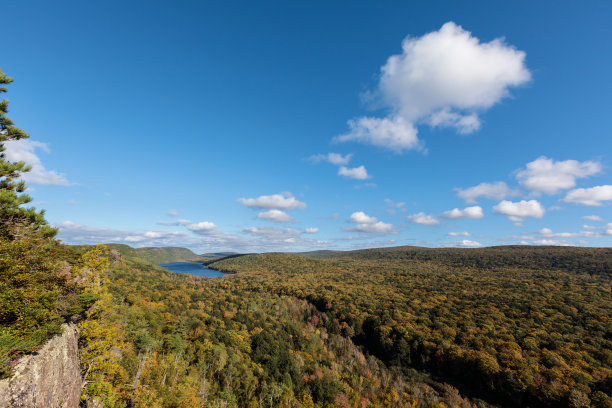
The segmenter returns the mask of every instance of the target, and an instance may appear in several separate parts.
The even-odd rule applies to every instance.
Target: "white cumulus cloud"
[[[590,188],[580,188],[569,191],[563,200],[563,202],[584,204],[590,206],[599,206],[603,205],[603,201],[612,201],[612,185],[603,185]]]
[[[293,218],[285,212],[281,210],[276,209],[272,209],[264,212],[260,212],[257,216],[257,218],[275,222],[288,222],[293,221]]]
[[[464,189],[459,188],[455,188],[458,197],[466,201],[466,203],[473,204],[477,202],[476,199],[482,196],[491,199],[498,200],[502,200],[509,197],[520,195],[519,191],[510,189],[505,182],[498,181],[500,182],[488,183],[484,182],[472,187]]]
[[[376,235],[380,235],[390,233],[394,233],[395,229],[392,224],[385,223],[379,220],[375,217],[370,216],[361,211],[352,213],[349,220],[357,225],[350,227],[343,228],[344,231],[353,232],[357,232]]]
[[[545,210],[538,200],[522,200],[519,202],[513,202],[505,200],[493,207],[494,212],[498,214],[506,215],[511,221],[520,222],[525,218],[530,217],[540,218],[544,216]]]
[[[362,165],[354,168],[348,168],[344,166],[341,166],[338,171],[338,175],[341,175],[346,177],[360,180],[369,179],[370,177],[367,172],[366,168]]]
[[[602,166],[599,162],[589,161],[580,162],[575,160],[556,161],[543,156],[527,164],[525,169],[517,171],[516,175],[517,179],[522,186],[527,189],[537,193],[555,194],[561,190],[567,189],[575,187],[577,178],[584,178],[602,172]]]
[[[419,213],[410,215],[405,218],[413,223],[430,226],[432,225],[436,225],[440,223],[439,219],[433,215],[429,215],[424,213],[425,212],[421,212]]]
[[[369,216],[362,211],[358,211],[351,214],[350,219],[353,223],[366,224],[372,224],[376,222],[377,222],[377,218]]]
[[[422,145],[418,139],[416,125],[420,122],[436,127],[451,127],[462,133],[471,133],[480,127],[479,112],[486,110],[510,94],[508,88],[523,84],[530,80],[531,75],[525,64],[525,53],[507,44],[500,38],[484,43],[453,22],[448,22],[438,30],[419,37],[408,37],[402,42],[402,54],[391,56],[382,67],[377,92],[382,102],[391,112],[384,118],[364,117],[349,121],[350,131],[346,134],[336,137],[336,142],[355,141],[372,144],[399,152],[411,149],[421,149]]]
[[[310,234],[314,234],[319,232],[319,228],[314,227],[310,227],[305,229],[305,233]]]
[[[480,219],[484,217],[484,215],[481,206],[470,206],[472,207],[467,207],[462,210],[455,208],[451,210],[447,211],[442,214],[442,217],[449,219],[461,219],[465,218],[476,219]]]
[[[47,153],[51,153],[47,144],[27,139],[22,140],[2,142],[5,148],[4,154],[7,161],[14,162],[22,161],[32,167],[30,171],[22,174],[22,178],[29,184],[46,185],[69,186],[70,183],[65,176],[52,170],[47,170],[43,165],[41,160],[35,152],[37,148]]]
[[[238,202],[248,207],[258,209],[275,209],[284,210],[305,209],[306,204],[297,200],[291,193],[285,192],[284,193],[271,195],[263,195],[256,198],[239,198]]]
[[[212,222],[204,221],[202,222],[186,225],[189,230],[198,234],[206,234],[217,231],[217,226]]]

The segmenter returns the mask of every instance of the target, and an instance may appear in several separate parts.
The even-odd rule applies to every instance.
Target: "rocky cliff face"
[[[23,357],[15,367],[14,374],[11,378],[0,381],[0,408],[57,408],[77,408],[82,387],[78,348],[78,334],[75,324],[64,325],[64,333],[51,339],[37,353]]]

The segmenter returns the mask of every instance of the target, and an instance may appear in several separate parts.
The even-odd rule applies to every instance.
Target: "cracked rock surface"
[[[78,332],[75,324],[65,324],[63,334],[51,338],[38,352],[23,357],[16,365],[11,378],[0,381],[0,407],[5,408],[53,408],[57,407],[66,408],[78,408],[82,385],[78,349]]]

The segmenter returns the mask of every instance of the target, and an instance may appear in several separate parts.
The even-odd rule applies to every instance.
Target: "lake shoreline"
[[[207,267],[203,262],[170,262],[168,263],[162,263],[158,265],[172,272],[179,273],[190,274],[196,276],[211,278],[217,278],[226,276],[227,274]]]

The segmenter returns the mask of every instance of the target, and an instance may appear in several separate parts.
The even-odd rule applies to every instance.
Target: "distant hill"
[[[111,244],[104,244],[109,248],[118,252],[124,260],[131,264],[144,262],[156,265],[163,263],[189,261],[196,262],[209,263],[223,259],[242,255],[236,252],[227,252],[207,253],[199,255],[186,248],[178,247],[152,247],[134,248],[124,244],[109,243]],[[89,249],[90,245],[71,245],[71,247],[78,249],[83,252]]]
[[[186,248],[178,247],[153,247],[133,248],[127,245],[119,244],[107,244],[108,247],[117,251],[125,258],[139,258],[154,264],[185,261],[202,261],[205,259],[192,251]]]
[[[481,248],[430,248],[411,246],[405,246],[377,248],[349,251],[316,251],[294,254],[313,259],[387,260],[424,261],[429,261],[453,267],[470,267],[481,268],[504,267],[522,267],[530,269],[551,269],[560,268],[568,270],[578,270],[590,273],[610,273],[612,269],[612,248],[561,247],[557,246],[517,246],[500,246]]]
[[[236,252],[218,252],[214,253],[205,253],[200,255],[201,257],[206,258],[223,258],[235,255],[236,255],[240,254]]]
[[[351,251],[329,250],[315,250],[317,251],[301,252],[291,253],[299,256],[303,256],[314,259],[327,259],[336,258],[344,256],[350,256],[354,253],[359,251]]]

